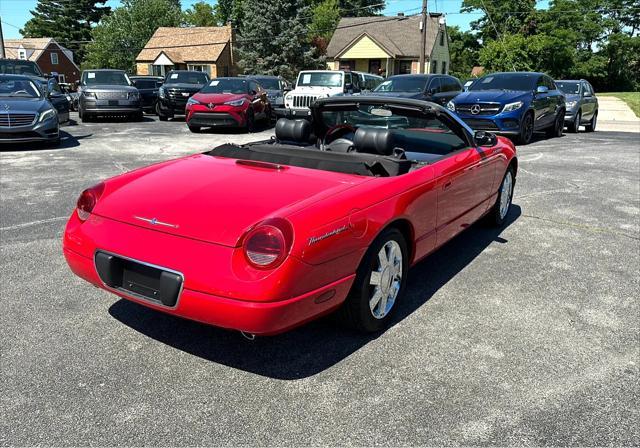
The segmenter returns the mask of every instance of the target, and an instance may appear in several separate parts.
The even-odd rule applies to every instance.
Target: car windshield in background
[[[301,72],[298,78],[297,86],[331,87],[342,87],[343,76],[342,73],[328,72]]]
[[[280,90],[280,80],[275,78],[252,78],[256,81],[265,89],[268,90]]]
[[[208,79],[207,75],[205,73],[197,72],[178,72],[174,73],[170,73],[167,78],[166,83],[179,83],[192,84],[203,85],[207,83]]]
[[[528,91],[534,90],[538,76],[521,74],[497,74],[495,75],[489,75],[475,81],[469,88],[470,91],[493,90]]]
[[[5,74],[22,75],[42,77],[43,75],[38,66],[34,62],[20,61],[15,60],[9,61],[4,60],[0,62],[0,74]]]
[[[248,92],[248,82],[243,79],[238,78],[236,79],[215,79],[209,82],[210,83],[199,92],[204,93],[237,94],[244,94]]]
[[[556,85],[560,91],[566,94],[580,94],[580,83],[576,82],[556,81]]]
[[[39,90],[35,84],[29,80],[17,79],[0,79],[0,97],[14,97],[35,98],[39,98],[41,95]]]
[[[426,86],[427,80],[428,79],[420,77],[400,77],[389,79],[383,82],[374,89],[374,92],[423,92]]]
[[[127,76],[124,72],[110,71],[98,71],[92,72],[90,71],[85,73],[83,81],[87,86],[94,85],[116,85],[127,86],[131,84]]]

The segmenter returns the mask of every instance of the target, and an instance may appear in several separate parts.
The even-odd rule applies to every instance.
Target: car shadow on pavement
[[[286,380],[293,380],[309,377],[321,372],[341,361],[373,340],[384,335],[384,331],[373,335],[364,334],[346,329],[335,323],[331,317],[325,317],[284,334],[270,337],[258,337],[253,341],[248,341],[235,331],[230,331],[183,319],[159,312],[121,298],[108,309],[112,317],[146,336],[175,348],[213,362],[267,377]],[[493,242],[505,244],[509,242],[500,237],[501,232],[521,216],[521,208],[514,204],[503,228],[489,228],[477,223],[411,269],[404,299],[398,305],[392,326],[400,322],[428,301],[439,289],[453,278]]]
[[[49,143],[44,142],[17,143],[0,145],[0,152],[19,151],[23,152],[28,151],[55,150],[61,150],[74,148],[80,146],[80,140],[92,137],[93,134],[79,135],[74,136],[61,129],[60,134],[61,140],[59,145],[54,146]]]

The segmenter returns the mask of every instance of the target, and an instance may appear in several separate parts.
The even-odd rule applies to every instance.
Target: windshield
[[[135,79],[135,84],[138,89],[155,89],[159,87],[158,85],[158,81],[151,79]]]
[[[204,93],[234,94],[244,94],[248,93],[248,81],[244,79],[238,78],[232,79],[215,79],[209,82],[210,83],[199,92]]]
[[[201,72],[170,72],[167,77],[166,83],[179,83],[192,84],[203,85],[207,83],[209,79],[205,73]]]
[[[339,72],[301,72],[297,82],[296,87],[303,86],[335,87],[342,87],[343,83],[343,74]]]
[[[566,94],[580,94],[580,83],[578,82],[564,81],[557,81],[556,84],[557,88],[562,92]]]
[[[256,81],[265,89],[268,90],[280,90],[280,80],[276,78],[252,78]]]
[[[88,86],[93,85],[116,85],[127,86],[131,85],[128,76],[124,72],[116,71],[88,71],[83,74],[83,83]]]
[[[423,77],[399,77],[395,78],[393,77],[383,82],[374,89],[374,92],[421,92],[425,90],[427,81],[427,78]]]
[[[505,74],[496,74],[486,76],[475,81],[469,88],[470,91],[495,90],[528,91],[534,90],[539,75],[516,73],[507,73]]]
[[[13,60],[11,61],[6,60],[2,60],[0,63],[0,74],[6,74],[23,75],[43,77],[43,74],[38,66],[34,62]]]
[[[35,98],[39,98],[41,94],[38,88],[32,81],[24,79],[0,79],[0,97],[14,97]]]

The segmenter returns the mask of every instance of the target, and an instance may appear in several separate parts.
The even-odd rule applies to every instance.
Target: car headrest
[[[293,120],[284,118],[280,118],[277,122],[275,128],[275,134],[278,141],[309,142],[311,134],[311,123],[306,120]]]
[[[356,130],[353,142],[355,148],[357,152],[383,155],[388,156],[394,154],[395,140],[393,132],[391,130],[374,128],[361,127]]]

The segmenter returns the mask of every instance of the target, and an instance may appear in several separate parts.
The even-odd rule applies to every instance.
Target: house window
[[[398,74],[411,74],[411,69],[412,61],[408,60],[400,60],[399,63]]]
[[[171,65],[164,66],[166,65],[153,65],[152,67],[153,69],[151,74],[154,76],[158,76],[165,77],[168,72],[172,70],[175,67]]]
[[[59,83],[63,83],[67,82],[64,80],[66,79],[64,74],[58,74],[58,81]]]
[[[348,71],[351,70],[351,71],[355,70],[355,60],[340,60],[339,63],[339,70],[344,70]]]
[[[443,74],[447,74],[446,63],[446,61],[443,61],[442,64],[441,73]]]
[[[440,34],[440,46],[444,46],[444,32],[441,31]]]
[[[18,59],[25,60],[27,59],[26,50],[24,49],[19,49],[18,55]]]
[[[58,53],[54,52],[53,52],[50,54],[51,58],[51,64],[54,65],[58,65],[59,62],[58,57]]]
[[[437,60],[433,60],[431,63],[431,68],[430,73],[437,73]]]
[[[199,64],[188,64],[188,70],[191,70],[203,72],[208,73],[206,74],[210,76],[211,72],[211,68],[210,65],[206,64],[205,65]]]

